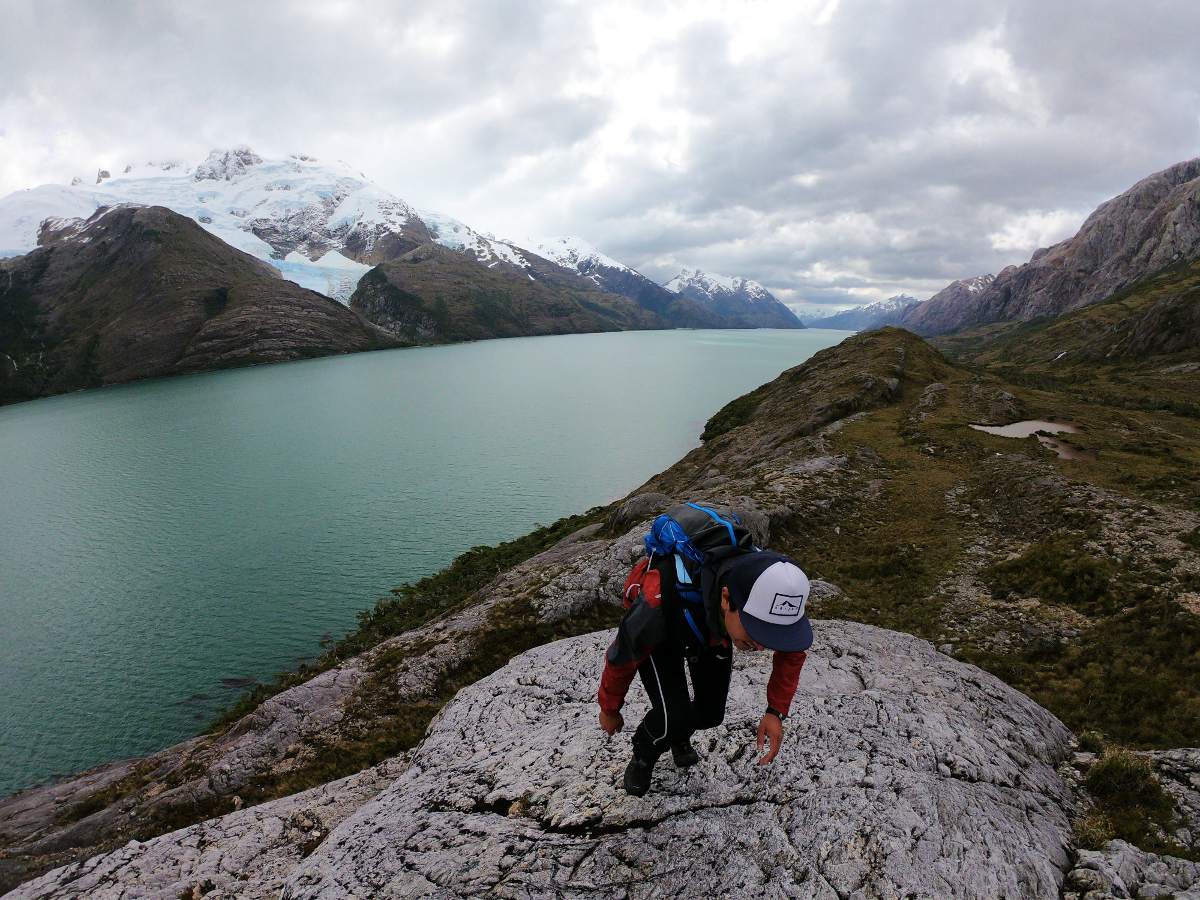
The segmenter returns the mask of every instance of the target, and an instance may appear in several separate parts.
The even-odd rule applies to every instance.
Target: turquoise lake
[[[438,570],[470,546],[495,543],[622,496],[696,446],[704,423],[723,404],[847,336],[848,331],[664,331],[517,339],[353,355],[132,384],[0,408],[0,795],[113,759],[150,752],[195,734],[249,684],[320,654],[320,639],[342,636],[387,589]]]

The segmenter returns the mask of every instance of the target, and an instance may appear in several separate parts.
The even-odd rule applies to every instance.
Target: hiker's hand
[[[599,722],[600,726],[605,733],[611,736],[623,728],[623,718],[619,712],[611,713],[601,710],[599,713]]]
[[[770,713],[765,713],[760,722],[757,735],[757,748],[760,753],[764,750],[764,743],[770,741],[769,750],[758,761],[758,765],[770,764],[779,752],[783,730],[782,723],[778,717]]]

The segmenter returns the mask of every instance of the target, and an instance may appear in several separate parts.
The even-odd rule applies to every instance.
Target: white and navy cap
[[[735,558],[722,567],[720,582],[729,589],[730,605],[739,611],[741,623],[751,638],[769,649],[785,651],[807,650],[813,642],[813,634],[806,612],[806,604],[811,588],[806,574],[788,557],[772,551],[759,551]]]

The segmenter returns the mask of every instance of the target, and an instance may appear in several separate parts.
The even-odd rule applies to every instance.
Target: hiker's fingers
[[[603,731],[610,736],[621,730],[624,724],[623,719],[620,713],[608,713],[601,710],[598,717],[600,726]]]
[[[769,751],[757,761],[759,765],[766,765],[772,762],[779,752],[782,738],[782,724],[776,716],[769,713],[763,716],[758,731],[758,751],[763,751],[764,741],[769,741]]]

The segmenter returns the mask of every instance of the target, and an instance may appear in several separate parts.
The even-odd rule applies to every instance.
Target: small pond
[[[1035,435],[1040,444],[1057,454],[1059,458],[1074,460],[1091,459],[1092,455],[1056,439],[1050,435],[1064,433],[1077,433],[1081,430],[1073,424],[1043,420],[1026,420],[1002,426],[994,426],[971,424],[972,429],[1003,437],[1018,438],[1024,439]]]

